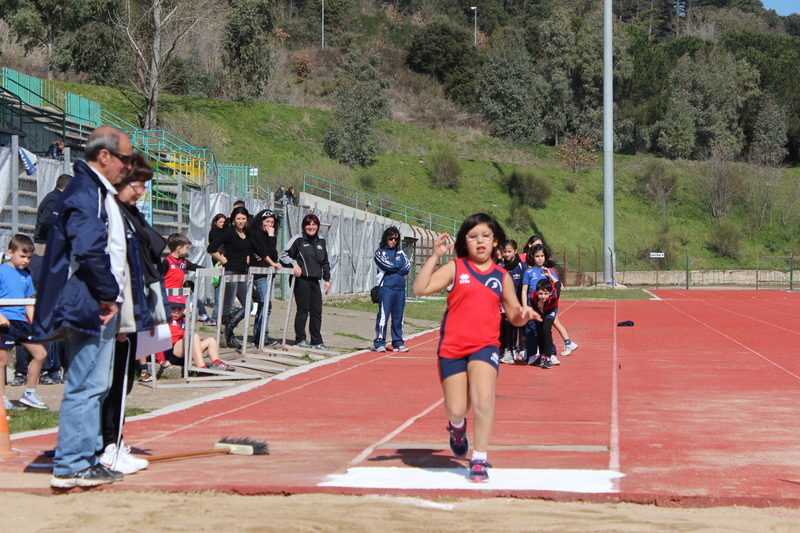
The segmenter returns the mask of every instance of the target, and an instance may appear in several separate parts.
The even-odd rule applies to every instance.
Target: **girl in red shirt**
[[[487,448],[494,420],[495,389],[500,357],[499,348],[501,304],[508,320],[517,327],[538,318],[531,308],[524,311],[517,297],[513,282],[506,271],[493,262],[495,248],[505,243],[505,233],[497,221],[488,214],[480,213],[468,217],[462,224],[454,243],[444,244],[452,238],[446,233],[439,235],[434,245],[433,253],[417,275],[414,286],[416,296],[425,296],[447,289],[447,309],[443,318],[438,353],[439,374],[443,389],[445,410],[449,420],[450,448],[456,458],[465,458],[470,450],[466,432],[466,415],[472,405],[474,418],[474,443],[469,476],[470,482],[488,482]],[[440,259],[454,246],[456,258],[437,269]]]

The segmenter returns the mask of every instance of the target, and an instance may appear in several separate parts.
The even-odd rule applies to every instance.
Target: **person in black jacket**
[[[34,241],[36,254],[40,256],[44,256],[46,245],[48,232],[51,225],[51,217],[57,202],[61,194],[73,177],[68,174],[61,174],[56,180],[55,188],[44,197],[37,210],[37,218],[34,233]]]
[[[322,296],[319,281],[324,279],[324,293],[328,294],[330,290],[330,266],[325,241],[318,236],[320,221],[313,213],[304,217],[301,224],[302,233],[292,237],[279,257],[281,263],[292,265],[295,273],[294,292],[297,308],[295,319],[295,346],[303,348],[326,349],[321,335],[322,313]],[[307,342],[305,331],[310,314],[309,330],[311,342]]]
[[[230,223],[218,237],[208,245],[207,251],[215,261],[219,261],[224,266],[226,275],[231,274],[243,275],[247,273],[248,265],[253,252],[249,237],[249,230],[247,226],[249,214],[244,207],[236,207],[231,214]],[[226,346],[232,348],[241,348],[241,344],[234,338],[234,329],[245,316],[245,307],[247,292],[247,282],[226,282],[222,313],[222,322],[225,327],[224,341]],[[220,254],[218,250],[223,244],[225,248],[225,255]],[[242,307],[235,309],[235,301],[237,297]]]
[[[268,209],[258,213],[254,218],[250,228],[250,237],[254,255],[254,261],[251,261],[251,266],[281,268],[278,262],[277,239],[277,230],[279,223],[277,214]],[[267,308],[267,316],[264,333],[266,345],[274,345],[278,342],[269,339],[269,318],[271,313],[272,303],[267,299],[269,275],[256,275],[255,280],[255,292],[258,297],[259,305],[253,332],[253,343],[257,344],[260,337],[264,309]]]

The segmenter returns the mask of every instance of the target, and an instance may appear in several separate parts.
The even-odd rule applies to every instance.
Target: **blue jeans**
[[[267,318],[265,326],[265,342],[269,335],[269,321],[271,314],[272,306],[271,297],[269,300],[268,304],[264,302],[267,299],[269,286],[270,277],[266,276],[265,277],[257,278],[254,283],[256,292],[260,303],[254,325],[253,333],[256,344],[260,341],[260,329],[262,321],[264,308],[267,307]]]
[[[376,337],[374,341],[374,347],[386,346],[387,342],[387,328],[390,314],[392,325],[391,331],[392,335],[392,345],[396,348],[404,345],[403,335],[403,318],[405,302],[405,290],[396,290],[383,287],[379,288],[379,308],[376,320]]]
[[[102,326],[99,336],[88,335],[72,330],[66,330],[65,350],[71,361],[60,410],[59,428],[53,473],[57,476],[63,476],[83,470],[98,463],[97,453],[102,450],[103,441],[101,427],[101,408],[111,386],[113,370],[113,361],[118,317],[116,315],[106,326]]]
[[[220,287],[218,284],[214,289],[214,307],[210,318],[215,322],[219,320],[219,311],[222,306],[222,302],[220,302],[219,297]]]

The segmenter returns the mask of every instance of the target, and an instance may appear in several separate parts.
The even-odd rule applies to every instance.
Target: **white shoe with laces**
[[[559,360],[557,359],[556,355],[551,355],[550,357],[550,361],[553,366],[556,366],[561,364]]]
[[[107,445],[104,452],[99,459],[101,463],[112,470],[120,472],[127,475],[136,473],[140,470],[147,468],[150,463],[146,460],[137,458],[131,455],[129,446],[124,445],[124,441],[118,450],[116,444],[111,444]]]
[[[564,351],[562,351],[560,355],[565,356],[569,356],[574,351],[578,348],[578,347],[577,343],[572,342],[568,345],[565,345],[565,347]]]

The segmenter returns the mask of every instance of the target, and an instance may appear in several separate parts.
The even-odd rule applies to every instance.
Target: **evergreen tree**
[[[575,114],[571,81],[571,62],[574,56],[575,37],[572,31],[569,15],[565,10],[557,9],[552,18],[541,24],[539,30],[539,46],[542,53],[539,70],[542,74],[544,82],[541,96],[544,102],[543,128],[547,140],[558,146],[567,131],[570,121]]]
[[[376,67],[378,59],[374,57],[366,57],[356,52],[350,54],[345,60],[343,67],[337,72],[333,97],[334,103],[334,122],[325,132],[324,146],[328,156],[350,167],[358,165],[367,166],[377,151],[377,144],[373,137],[372,129],[375,122],[390,115],[389,103],[384,91],[390,86],[390,82],[382,76]]]
[[[768,166],[776,166],[781,163],[788,153],[786,146],[788,142],[785,110],[775,102],[771,95],[767,95],[761,108],[755,125],[753,142],[750,147],[751,159]]]
[[[539,96],[542,92],[541,81],[536,78],[533,63],[524,45],[524,41],[520,33],[512,30],[507,30],[494,38],[491,46],[487,52],[484,64],[478,80],[478,104],[484,118],[488,123],[492,135],[504,139],[508,144],[541,142],[543,136],[541,124],[542,100]]]
[[[684,116],[687,110],[672,111],[678,107],[688,106],[694,127],[694,153],[701,156],[708,156],[716,153],[726,157],[733,157],[740,153],[745,140],[740,121],[740,113],[749,100],[759,95],[758,83],[759,77],[758,72],[744,60],[737,60],[725,50],[717,48],[709,54],[703,51],[697,53],[695,59],[685,55],[678,63],[671,77],[673,92],[670,103],[671,110],[665,119],[659,143],[663,150],[666,145],[676,146],[681,145],[675,132],[684,132],[683,128],[676,128],[671,125],[677,115]]]
[[[248,100],[258,97],[262,84],[266,82],[269,75],[271,51],[272,46],[270,36],[273,26],[270,0],[230,0],[230,8],[225,25],[224,62],[232,77],[232,84],[240,98]]]

